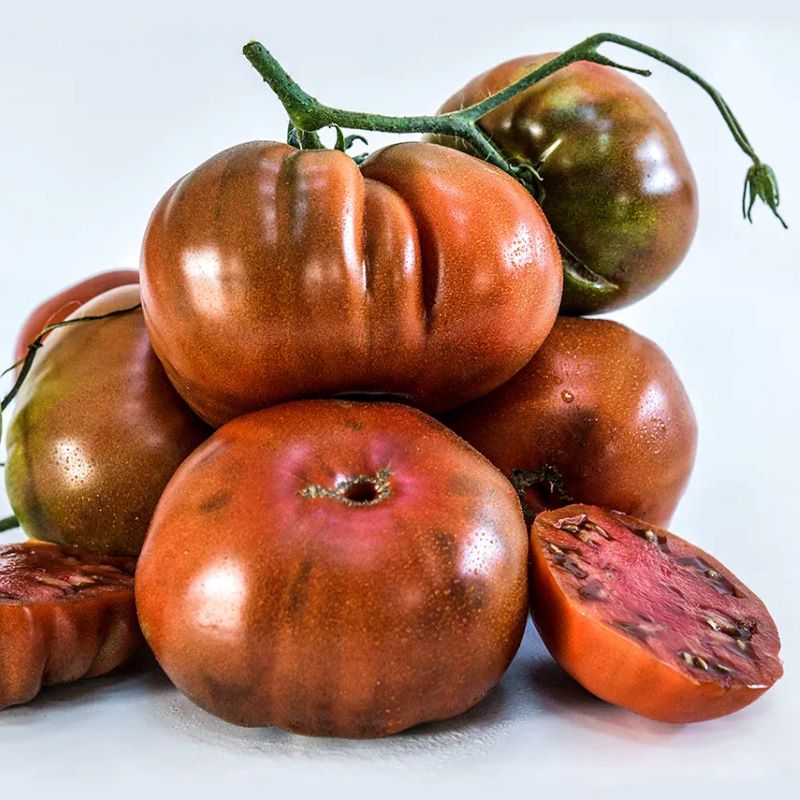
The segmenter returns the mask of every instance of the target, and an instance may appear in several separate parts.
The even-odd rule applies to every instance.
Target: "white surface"
[[[286,122],[279,106],[238,51],[251,36],[265,41],[306,89],[334,105],[398,113],[430,111],[475,73],[514,55],[563,48],[598,30],[615,30],[651,43],[692,65],[721,89],[759,151],[777,170],[784,192],[783,212],[794,228],[784,233],[762,208],[753,227],[738,217],[739,192],[747,163],[702,92],[663,67],[646,83],[675,121],[696,172],[701,192],[701,221],[694,247],[681,269],[659,292],[616,316],[662,345],[680,370],[696,408],[701,430],[697,469],[672,527],[722,558],[765,598],[783,633],[786,677],[755,706],[724,720],[679,728],[648,722],[593,700],[554,666],[532,633],[498,690],[471,714],[380,742],[313,740],[272,731],[243,731],[219,722],[188,704],[154,669],[140,665],[116,675],[49,692],[30,705],[0,713],[3,794],[23,789],[57,792],[59,797],[130,796],[176,787],[200,797],[245,791],[340,796],[430,794],[552,796],[631,796],[652,798],[785,797],[800,789],[798,659],[797,414],[800,274],[796,260],[800,225],[796,42],[800,32],[796,13],[772,4],[670,3],[654,11],[645,3],[499,4],[410,2],[370,3],[304,2],[294,11],[265,2],[17,3],[0,0],[0,348],[7,353],[30,306],[85,274],[135,263],[149,210],[174,179],[222,148],[251,138],[283,138]],[[387,139],[371,135],[372,147]]]

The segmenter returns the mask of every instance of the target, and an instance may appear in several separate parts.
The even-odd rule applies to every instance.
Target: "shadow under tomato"
[[[545,658],[537,660],[529,667],[530,678],[543,709],[566,717],[576,724],[625,740],[648,741],[657,741],[679,735],[686,726],[653,721],[601,700],[586,690],[563,670],[545,651]]]
[[[271,728],[241,728],[216,718],[196,706],[176,691],[167,704],[158,703],[158,713],[183,734],[213,746],[262,754],[266,752],[293,760],[325,758],[346,759],[362,759],[366,753],[394,762],[402,762],[412,758],[416,763],[430,757],[440,761],[442,756],[472,758],[488,752],[505,735],[509,720],[506,692],[501,684],[472,709],[452,719],[421,724],[392,736],[380,739],[355,740],[305,736]]]

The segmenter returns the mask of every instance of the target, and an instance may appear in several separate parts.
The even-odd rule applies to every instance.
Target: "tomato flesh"
[[[538,515],[532,530],[532,611],[544,640],[556,659],[582,684],[599,696],[648,716],[669,721],[693,721],[732,712],[755,699],[782,675],[777,628],[763,603],[741,581],[714,558],[679,537],[627,515],[590,506],[575,505]]]
[[[39,542],[27,542],[0,547],[0,708],[29,701],[45,686],[64,683],[105,673],[121,665],[140,647],[142,641],[136,618],[133,595],[134,558],[95,555],[79,548]]]

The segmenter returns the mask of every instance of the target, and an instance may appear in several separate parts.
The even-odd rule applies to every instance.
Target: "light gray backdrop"
[[[564,48],[605,28],[639,38],[685,61],[721,88],[760,153],[776,168],[785,192],[783,211],[792,228],[785,233],[763,208],[752,227],[740,220],[739,199],[746,163],[707,98],[693,84],[637,55],[624,55],[627,62],[655,67],[647,86],[665,107],[681,135],[700,183],[701,220],[694,248],[677,274],[655,295],[615,316],[662,345],[679,369],[697,409],[701,433],[697,469],[672,527],[717,554],[763,595],[784,633],[787,676],[762,702],[728,719],[685,728],[649,723],[593,700],[553,668],[532,634],[500,689],[466,718],[376,743],[317,741],[273,732],[244,732],[217,722],[194,708],[151,671],[137,667],[115,677],[49,693],[31,706],[0,713],[4,791],[23,786],[67,796],[134,796],[170,787],[202,796],[247,790],[266,797],[314,790],[322,796],[459,792],[463,795],[586,796],[706,797],[785,796],[797,786],[798,534],[798,368],[800,273],[796,258],[800,225],[796,42],[800,33],[796,13],[778,3],[506,2],[259,2],[13,2],[0,1],[0,348],[9,362],[12,342],[29,308],[55,290],[94,271],[136,264],[141,236],[151,208],[172,181],[220,149],[244,140],[285,136],[283,110],[239,53],[249,37],[263,40],[307,89],[333,105],[398,113],[429,112],[470,76],[512,56]]]

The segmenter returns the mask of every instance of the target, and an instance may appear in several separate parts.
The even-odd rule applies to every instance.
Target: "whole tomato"
[[[136,572],[136,602],[142,629],[158,661],[175,684],[201,707],[231,722],[248,726],[276,726],[303,734],[366,737],[388,735],[422,722],[454,716],[478,702],[499,680],[519,646],[526,619],[527,533],[514,489],[490,463],[443,426],[415,409],[397,404],[312,400],[280,405],[236,419],[221,428],[182,465],[165,490],[144,545]]]
[[[560,298],[562,279],[558,248],[542,212],[522,186],[500,170],[451,149],[413,142],[379,149],[359,167],[341,151],[299,150],[274,142],[250,142],[219,153],[176,183],[156,206],[145,236],[142,255],[142,287],[145,316],[153,345],[178,391],[203,418],[216,425],[247,412],[299,397],[367,393],[400,397],[428,410],[443,410],[485,393],[506,380],[530,358],[553,325]]]
[[[44,328],[51,324],[63,321],[83,304],[106,291],[119,286],[139,283],[139,274],[137,270],[116,270],[95,275],[68,288],[43,302],[31,312],[20,332],[14,352],[14,360],[18,361],[25,357],[30,343],[34,341]]]
[[[578,61],[534,85],[480,119],[479,124],[510,160],[537,168],[543,180],[542,207],[562,248],[565,270],[564,292],[561,311],[566,314],[590,314],[624,306],[652,292],[676,269],[686,254],[696,229],[698,209],[695,180],[680,141],[665,113],[643,89],[613,68]],[[441,113],[470,105],[502,89],[557,55],[551,53],[512,59],[476,77],[442,106]],[[463,148],[462,143],[452,140],[446,143]]]
[[[61,684],[106,673],[124,663],[143,643],[135,612],[133,587],[134,559],[96,555],[77,548],[39,542],[0,546],[0,709],[32,700],[43,686]]]
[[[138,310],[121,316],[59,328],[48,336],[18,394],[7,438],[6,484],[11,505],[26,534],[34,538],[82,546],[100,553],[138,554],[153,511],[165,484],[181,462],[210,432],[178,396],[149,345],[142,312]],[[134,306],[139,302],[139,286],[126,286],[111,290],[86,303],[73,317],[104,314]]]
[[[695,417],[687,394],[669,359],[657,345],[617,322],[560,316],[546,342],[527,365],[501,388],[445,416],[443,420],[509,476],[525,483],[527,473],[537,473],[553,466],[561,476],[568,496],[579,501],[623,510],[661,525],[669,521],[687,484],[695,459],[697,432]],[[564,503],[557,492],[553,494],[545,478],[526,488],[525,502],[533,513]]]
[[[573,505],[538,515],[531,531],[531,611],[546,646],[561,666],[587,689],[602,699],[653,719],[677,723],[701,721],[732,713],[755,701],[783,675],[778,629],[762,601],[719,561],[678,536],[627,515],[586,505]]]

